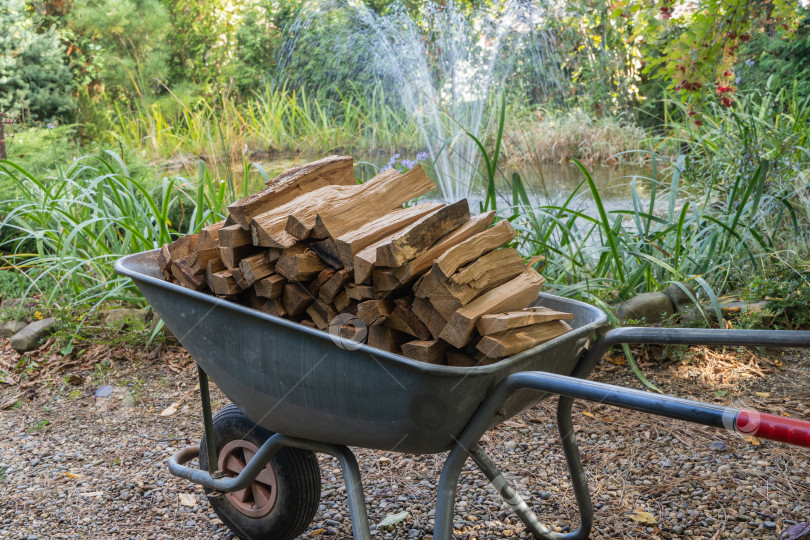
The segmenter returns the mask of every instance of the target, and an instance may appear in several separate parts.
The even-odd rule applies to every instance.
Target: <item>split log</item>
[[[318,329],[323,330],[328,329],[333,320],[337,316],[337,312],[328,304],[319,299],[313,302],[307,309],[306,312],[313,321]]]
[[[234,248],[219,246],[219,255],[223,263],[228,269],[232,270],[238,267],[239,264],[242,259],[254,253],[257,249],[252,245],[248,244]]]
[[[376,298],[372,285],[359,285],[352,283],[346,285],[346,292],[349,299],[360,302],[362,301]]]
[[[483,294],[468,304],[458,309],[449,320],[440,337],[452,345],[461,348],[472,340],[475,325],[480,317],[484,315],[525,308],[535,300],[544,283],[545,279],[532,268],[527,268],[519,276]]]
[[[308,281],[315,278],[320,272],[326,268],[325,263],[319,258],[315,252],[302,246],[296,246],[297,249],[292,249],[282,255],[276,262],[276,272],[282,275],[291,281]]]
[[[332,277],[320,287],[318,294],[320,299],[327,303],[331,303],[342,290],[347,282],[351,279],[352,273],[344,269],[333,273]]]
[[[210,278],[207,282],[210,289],[218,296],[229,296],[237,294],[242,290],[237,284],[235,279],[232,274],[231,270],[224,270],[212,273]]]
[[[493,334],[516,328],[557,320],[570,320],[574,318],[572,313],[562,312],[543,307],[533,307],[523,310],[482,316],[476,324],[476,329],[483,335]]]
[[[489,358],[501,358],[513,355],[543,343],[568,332],[572,329],[570,325],[560,319],[523,327],[484,336],[475,347]]]
[[[284,286],[284,290],[282,295],[284,307],[289,316],[297,316],[303,314],[312,303],[314,299],[307,289],[305,284],[297,283],[288,283]]]
[[[404,204],[435,189],[435,185],[427,176],[421,166],[421,164],[403,173],[391,169],[384,171],[362,185],[357,197],[339,204],[324,206],[318,212],[312,234],[314,238],[337,238],[387,214],[392,210],[399,208]]]
[[[342,269],[344,266],[343,262],[340,257],[334,242],[330,239],[326,239],[321,241],[311,243],[309,246],[326,264],[337,270]]]
[[[446,356],[447,366],[460,367],[475,367],[479,364],[477,360],[459,351],[447,351]]]
[[[265,251],[249,256],[241,260],[239,264],[239,268],[244,277],[248,287],[252,285],[259,280],[268,276],[274,272],[277,259],[274,259],[275,254]]]
[[[243,291],[249,289],[250,285],[248,285],[240,268],[238,266],[232,269],[231,273],[238,287]]]
[[[209,261],[213,259],[219,258],[219,251],[217,247],[204,249],[195,250],[182,260],[193,274],[198,275],[204,274]]]
[[[320,288],[332,278],[335,274],[335,270],[329,268],[325,268],[318,274],[314,281],[309,284],[308,289],[313,296],[313,298],[317,296]]]
[[[373,289],[377,295],[386,294],[401,288],[403,286],[395,276],[393,269],[387,268],[374,268],[372,276]]]
[[[447,323],[447,319],[440,314],[433,306],[427,298],[415,298],[411,308],[413,312],[426,326],[434,339],[438,339],[442,331]]]
[[[363,224],[358,228],[335,238],[334,245],[345,268],[352,269],[355,255],[360,251],[411,224],[426,215],[443,207],[443,203],[425,202],[412,207],[396,210],[374,220]]]
[[[218,239],[219,232],[225,225],[225,220],[219,222],[202,228],[199,233],[195,246],[195,250],[198,251],[217,248],[219,244]]]
[[[278,317],[283,317],[287,315],[287,312],[282,299],[283,298],[277,297],[275,298],[267,299],[256,309],[258,309],[268,314]]]
[[[171,266],[171,271],[175,280],[184,287],[198,291],[205,289],[206,285],[205,276],[195,273],[189,266],[185,259],[177,260]]]
[[[447,344],[438,340],[421,340],[419,341],[413,341],[402,344],[402,352],[403,356],[419,361],[431,364],[445,364],[445,352]]]
[[[170,252],[168,248],[168,244],[164,244],[161,248],[158,254],[158,262],[159,268],[161,272],[168,281],[172,281],[173,277],[171,273],[171,267],[172,261]]]
[[[395,301],[396,306],[389,316],[385,323],[398,331],[406,333],[423,341],[431,340],[431,333],[427,327],[414,313],[409,306],[410,302],[407,299],[403,298]]]
[[[277,176],[268,182],[265,189],[244,199],[236,202],[229,206],[229,218],[246,230],[250,230],[250,222],[254,217],[267,211],[287,203],[305,193],[311,192],[328,185],[356,185],[353,167],[353,158],[346,156],[329,156],[329,157],[289,170]]]
[[[218,236],[218,245],[224,247],[235,248],[247,245],[252,244],[252,237],[250,231],[243,229],[239,224],[220,228]]]
[[[398,267],[424,253],[443,236],[470,220],[469,204],[465,198],[457,202],[441,208],[421,218],[397,233],[394,237],[377,248],[376,262],[377,266]]]
[[[495,215],[494,211],[484,214],[479,214],[453,231],[444,236],[425,252],[412,260],[395,269],[395,274],[399,281],[404,284],[410,282],[428,269],[439,256],[455,245],[487,229]]]
[[[250,221],[250,227],[253,244],[266,247],[289,248],[300,240],[285,230],[289,217],[299,212],[304,212],[308,215],[323,207],[335,204],[339,200],[346,199],[357,193],[361,186],[355,185],[328,185],[303,195],[286,203],[254,216]]]
[[[227,268],[219,258],[210,260],[207,266],[206,273],[206,282],[210,281],[211,276],[213,273],[220,272],[227,269]]]
[[[191,234],[189,235],[183,236],[168,244],[167,249],[170,256],[170,261],[176,261],[187,257],[194,249],[198,235],[196,234]]]
[[[357,307],[357,317],[361,319],[368,327],[378,323],[382,323],[394,309],[393,302],[387,299],[381,300],[370,300],[359,303]]]
[[[512,248],[504,248],[489,253],[465,267],[431,293],[429,298],[434,307],[445,317],[449,319],[455,311],[490,289],[506,282],[521,274],[526,268],[522,258],[517,251]]]
[[[502,220],[494,226],[459,243],[449,249],[435,260],[430,270],[420,282],[415,291],[417,297],[426,297],[454,274],[461,267],[504,245],[515,238],[516,234],[514,229],[508,221]]]
[[[384,324],[375,324],[368,327],[368,338],[367,345],[396,354],[401,354],[401,349],[403,344],[411,340],[411,336],[398,331]]]
[[[280,297],[284,291],[284,286],[287,282],[286,278],[277,274],[273,274],[257,281],[253,285],[255,292],[258,296],[270,299]]]
[[[346,312],[350,312],[351,308],[353,304],[349,298],[345,289],[338,293],[334,298],[332,303],[337,311],[342,313]],[[354,311],[356,312],[356,308]]]

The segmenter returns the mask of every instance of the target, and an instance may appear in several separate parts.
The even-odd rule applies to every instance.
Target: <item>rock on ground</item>
[[[0,324],[0,338],[7,338],[13,336],[27,326],[27,322],[21,321],[9,320],[11,321],[6,321]]]
[[[32,350],[37,347],[41,340],[52,332],[56,324],[56,319],[52,318],[47,318],[28,325],[12,337],[10,343],[12,348],[19,353],[23,353]]]
[[[637,320],[644,320],[648,323],[656,323],[673,314],[674,310],[672,302],[666,294],[659,292],[652,292],[650,293],[642,293],[619,304],[616,308],[616,314],[620,320],[624,321],[632,319]]]
[[[116,308],[102,311],[100,315],[101,321],[106,324],[115,324],[119,325],[132,320],[146,322],[149,312],[149,308],[140,309],[120,308]]]

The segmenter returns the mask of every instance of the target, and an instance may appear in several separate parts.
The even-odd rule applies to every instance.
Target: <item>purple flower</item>
[[[750,59],[747,59],[745,63],[747,65],[745,66],[752,67],[755,63],[755,61],[753,59],[749,58]]]
[[[54,124],[50,123],[48,123],[47,126],[47,128],[51,130],[55,128]]]
[[[392,168],[392,166],[390,163],[384,167],[380,169],[380,172],[383,172]]]
[[[427,152],[419,152],[421,153],[417,153],[416,159],[418,163],[419,162],[424,161],[428,159],[428,155]]]
[[[400,158],[400,154],[399,153],[395,153],[392,159],[392,160],[396,160]]]
[[[409,170],[413,168],[413,167],[418,163],[407,159],[403,159],[401,163],[401,165],[405,168]]]

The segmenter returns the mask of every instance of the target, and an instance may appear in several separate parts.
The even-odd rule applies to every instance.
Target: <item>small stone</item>
[[[766,529],[772,530],[776,528],[776,523],[772,521],[765,521],[763,525],[764,525]]]
[[[9,298],[7,299],[3,299],[0,303],[0,309],[10,309],[19,307],[23,303],[24,299],[22,298]]]
[[[56,322],[56,318],[47,318],[28,325],[12,337],[10,343],[13,349],[21,354],[36,348],[40,341],[42,339],[51,333],[54,329]]]
[[[5,338],[11,337],[26,327],[27,323],[20,321],[4,321],[0,327],[0,337]]]
[[[680,313],[684,311],[694,304],[694,303],[690,297],[678,284],[672,283],[663,291],[670,299],[676,312]],[[691,294],[693,298],[697,298],[694,289],[681,283],[680,285],[684,286]]]
[[[634,319],[637,320],[644,320],[648,323],[652,323],[659,322],[674,313],[673,305],[670,299],[666,294],[658,292],[643,293],[623,302],[616,306],[616,314],[619,319],[623,321]]]
[[[100,315],[100,319],[104,324],[120,326],[128,322],[138,321],[141,322],[145,322],[149,313],[148,309],[115,308],[102,311]]]
[[[504,442],[504,447],[508,450],[514,450],[518,445],[517,441],[511,440],[507,440],[509,441]]]

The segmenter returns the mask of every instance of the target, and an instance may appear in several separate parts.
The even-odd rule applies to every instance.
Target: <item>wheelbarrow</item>
[[[343,473],[354,539],[371,539],[359,468],[350,446],[413,454],[449,452],[438,483],[434,539],[449,540],[460,471],[470,457],[535,537],[543,539],[587,539],[593,524],[593,509],[572,423],[572,404],[578,398],[810,448],[810,422],[588,381],[593,368],[610,347],[621,344],[665,344],[729,346],[810,347],[810,332],[785,331],[624,328],[608,330],[607,319],[601,309],[576,301],[541,293],[534,304],[574,314],[571,332],[491,365],[467,368],[422,363],[167,282],[160,276],[156,250],[123,257],[116,264],[116,271],[132,279],[160,317],[198,364],[204,431],[200,445],[184,448],[169,458],[169,472],[204,487],[214,511],[235,535],[250,539],[291,539],[300,535],[314,518],[320,499],[320,473],[315,452],[336,456]],[[553,395],[558,395],[557,422],[580,517],[578,528],[568,533],[554,532],[542,523],[478,444],[484,432]],[[212,417],[208,382],[210,378],[233,403]],[[199,468],[186,465],[198,457]]]

